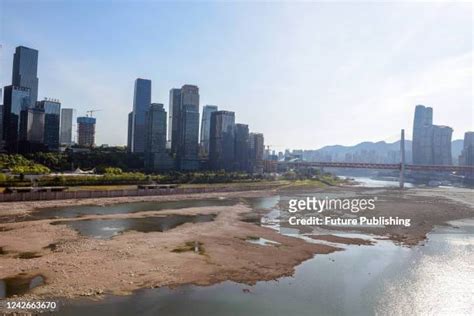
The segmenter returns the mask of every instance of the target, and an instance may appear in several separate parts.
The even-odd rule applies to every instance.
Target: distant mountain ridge
[[[380,153],[385,153],[389,151],[398,151],[400,148],[400,140],[393,143],[388,143],[384,141],[380,141],[378,142],[363,142],[353,146],[336,145],[324,146],[316,151],[328,152],[340,155],[343,155],[347,153],[351,153],[364,150],[370,151],[374,151]],[[405,146],[406,150],[411,150],[412,141],[408,140],[405,140]]]
[[[316,152],[332,155],[332,156],[337,155],[338,157],[342,157],[346,154],[352,154],[357,152],[366,151],[373,151],[380,155],[387,155],[391,151],[400,151],[400,140],[392,143],[388,143],[384,141],[380,141],[378,142],[362,142],[353,146],[335,145],[325,146],[321,148],[316,150]],[[463,146],[463,139],[460,139],[452,141],[452,150],[453,162],[457,161],[458,157],[461,153]],[[405,148],[407,153],[411,152],[412,144],[412,140],[405,140]]]

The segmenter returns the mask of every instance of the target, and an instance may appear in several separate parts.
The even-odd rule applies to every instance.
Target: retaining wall
[[[97,198],[117,197],[138,196],[152,196],[163,195],[186,194],[208,193],[215,192],[222,192],[245,191],[270,189],[276,187],[275,185],[262,185],[263,186],[235,187],[218,187],[188,188],[149,189],[135,189],[113,190],[84,190],[74,191],[52,192],[34,192],[12,193],[6,193],[0,194],[0,202],[29,201],[52,200],[80,199]]]

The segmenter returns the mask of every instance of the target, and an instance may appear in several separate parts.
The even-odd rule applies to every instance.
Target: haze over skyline
[[[23,45],[39,50],[39,99],[50,97],[60,99],[63,107],[76,108],[78,116],[90,109],[103,109],[97,113],[97,144],[126,145],[127,116],[132,107],[133,82],[137,77],[152,79],[152,102],[163,103],[168,112],[169,89],[195,83],[200,88],[201,108],[206,104],[217,104],[219,108],[236,112],[236,121],[248,123],[253,131],[265,133],[265,143],[275,148],[314,149],[333,144],[351,145],[364,141],[394,140],[402,127],[410,140],[415,104],[423,104],[434,108],[434,123],[454,128],[453,139],[462,138],[465,131],[473,130],[472,47],[472,2],[327,3],[182,3],[87,1],[76,2],[0,0],[0,41],[2,45],[0,65],[0,83],[2,87],[10,84],[13,53],[16,46]]]

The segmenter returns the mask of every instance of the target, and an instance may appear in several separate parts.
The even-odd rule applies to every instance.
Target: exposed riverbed
[[[293,190],[240,197],[236,194],[199,200],[199,207],[192,207],[194,201],[150,202],[143,202],[97,206],[66,207],[22,213],[24,220],[14,223],[4,220],[1,232],[0,279],[6,280],[22,273],[30,277],[41,276],[46,284],[37,284],[30,290],[15,293],[29,297],[56,297],[60,302],[61,314],[70,315],[97,314],[106,315],[207,314],[211,315],[340,314],[409,314],[440,310],[448,314],[461,314],[474,308],[472,301],[473,227],[473,222],[459,219],[473,217],[472,191],[435,189],[406,191],[400,195],[397,191],[369,188],[336,188],[329,190]],[[378,195],[381,201],[380,212],[415,212],[421,221],[419,226],[410,231],[362,229],[353,231],[324,229],[311,232],[303,230],[279,230],[284,200],[309,195],[349,197],[363,194]],[[96,300],[76,298],[82,294],[100,299]],[[444,224],[453,219],[458,219],[449,226]]]

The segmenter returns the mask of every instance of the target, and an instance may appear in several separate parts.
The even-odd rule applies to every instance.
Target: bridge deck
[[[346,168],[369,169],[401,170],[401,164],[392,164],[370,163],[356,163],[334,162],[279,162],[280,165],[284,165],[290,167],[315,167],[338,168]],[[474,166],[465,166],[443,165],[419,165],[405,164],[405,170],[423,171],[452,172],[474,172]]]

